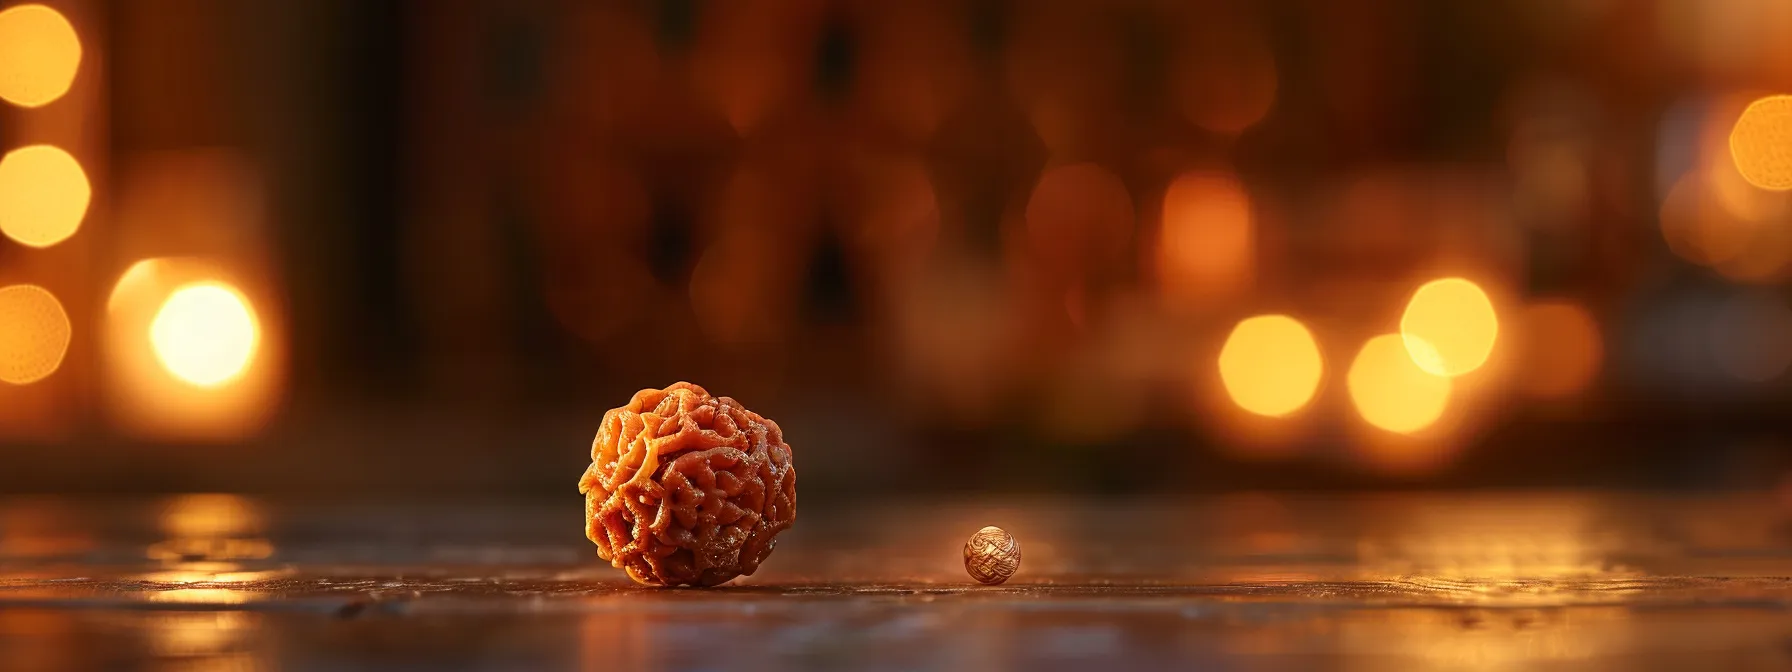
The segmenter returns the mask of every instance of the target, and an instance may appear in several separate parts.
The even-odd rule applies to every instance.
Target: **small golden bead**
[[[997,585],[1003,583],[1015,574],[1019,567],[1021,559],[1020,546],[1012,535],[998,527],[986,526],[974,534],[967,542],[964,548],[964,561],[967,573],[979,582],[989,585]]]

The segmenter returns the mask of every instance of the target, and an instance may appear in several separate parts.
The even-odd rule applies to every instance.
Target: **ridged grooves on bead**
[[[653,586],[716,585],[753,572],[774,549],[776,535],[795,522],[795,475],[790,448],[776,423],[748,410],[729,397],[715,397],[691,383],[678,383],[661,390],[646,389],[636,393],[627,406],[606,412],[592,447],[592,463],[580,480],[580,492],[586,495],[586,532],[602,557],[640,583]]]

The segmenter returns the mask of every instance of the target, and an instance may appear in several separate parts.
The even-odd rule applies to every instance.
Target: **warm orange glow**
[[[1255,237],[1251,203],[1241,184],[1229,176],[1207,173],[1190,173],[1177,178],[1166,192],[1163,203],[1161,240],[1158,249],[1159,271],[1165,292],[1179,298],[1193,298],[1230,292],[1248,284],[1251,280]]]
[[[1714,270],[1728,279],[1739,283],[1762,284],[1773,284],[1785,278],[1788,270],[1792,265],[1792,231],[1781,222],[1757,222],[1749,226],[1753,234],[1748,245],[1737,255],[1714,265]]]
[[[1487,294],[1476,283],[1460,278],[1447,278],[1430,282],[1420,287],[1410,299],[1401,320],[1401,333],[1412,360],[1426,372],[1440,376],[1459,376],[1480,368],[1487,360],[1498,337],[1498,320]]]
[[[1222,382],[1233,401],[1246,410],[1256,414],[1275,417],[1287,415],[1305,406],[1313,397],[1322,378],[1323,362],[1316,342],[1310,331],[1298,321],[1285,315],[1265,315],[1246,319],[1236,325],[1221,350],[1218,363]]]
[[[859,179],[863,180],[863,200],[859,205],[860,230],[855,243],[877,251],[877,263],[887,272],[909,269],[927,257],[939,237],[940,209],[935,185],[924,163],[912,159],[886,162],[867,162]]]
[[[234,569],[230,562],[267,558],[274,552],[271,542],[259,536],[263,526],[263,513],[255,501],[229,494],[194,494],[178,496],[165,504],[159,517],[159,524],[167,538],[149,547],[146,554],[148,558],[181,563],[183,567],[194,568],[206,562],[217,569]],[[212,573],[202,579],[211,582],[226,582],[243,575],[242,581],[254,580],[253,572]],[[161,581],[182,581],[184,572],[161,572],[144,578]]]
[[[1420,368],[1408,352],[1408,344],[1416,340],[1409,336],[1387,334],[1372,338],[1360,350],[1347,373],[1347,385],[1350,396],[1361,416],[1372,425],[1390,431],[1403,434],[1417,432],[1435,423],[1446,409],[1451,395],[1452,385],[1449,379],[1432,374]]]
[[[706,249],[693,268],[689,284],[690,303],[701,332],[714,342],[732,347],[775,343],[787,334],[789,318],[797,309],[795,289],[802,280],[788,264],[766,263],[768,259],[780,259],[778,243],[764,236],[752,233],[736,232],[723,235]]]
[[[110,262],[90,270],[94,273],[111,273],[115,279],[105,300],[102,335],[97,354],[103,379],[97,386],[107,420],[119,434],[137,439],[187,443],[238,442],[259,434],[281,408],[287,380],[287,319],[273,244],[267,240],[267,195],[261,169],[253,158],[233,149],[205,148],[135,153],[109,170],[104,242]],[[223,313],[235,313],[238,328],[242,312],[252,317],[253,351],[240,374],[212,387],[201,386],[176,374],[151,329],[158,319],[177,316],[180,302],[169,302],[177,291],[195,284],[221,285],[240,295],[241,306],[229,305]],[[156,256],[175,249],[201,252],[203,256]],[[220,351],[202,357],[234,358]]]
[[[1058,272],[1086,271],[1125,249],[1132,232],[1134,216],[1131,198],[1124,183],[1110,171],[1095,163],[1080,163],[1049,169],[1040,179],[1030,196],[1025,212],[1028,242],[1034,254],[1046,267]]]
[[[1689,176],[1678,180],[1663,199],[1659,218],[1664,240],[1676,255],[1691,262],[1708,265],[1722,262],[1740,254],[1748,239],[1747,230],[1721,209],[1702,181]]]
[[[210,259],[187,257],[159,257],[137,261],[120,275],[106,300],[101,352],[106,410],[117,428],[131,435],[159,439],[215,441],[234,441],[258,432],[277,409],[283,381],[285,344],[279,303],[273,302],[255,275],[244,275],[231,265]],[[188,312],[178,306],[168,309],[175,292],[197,285],[226,287],[239,292],[254,329],[253,350],[240,375],[212,387],[202,386],[174,373],[151,331],[158,319]],[[225,347],[201,357],[229,357]],[[227,332],[219,330],[207,338],[217,338]]]
[[[739,133],[748,134],[773,115],[784,102],[804,85],[808,52],[803,47],[813,43],[821,21],[815,15],[821,4],[775,0],[743,0],[717,4],[701,14],[690,56],[691,87],[711,100]],[[643,57],[652,57],[651,41]]]
[[[172,537],[224,537],[258,533],[263,526],[263,513],[259,504],[253,500],[230,494],[190,494],[174,497],[164,505],[158,520],[163,532]]]
[[[1792,233],[1784,224],[1785,215],[1792,207],[1792,192],[1762,189],[1743,177],[1720,137],[1706,143],[1703,160],[1704,186],[1711,194],[1706,200],[1720,207],[1706,206],[1695,230],[1702,241],[1732,250],[1724,258],[1712,264],[1713,269],[1727,278],[1739,282],[1769,284],[1782,279],[1792,261]]]
[[[1212,132],[1230,135],[1240,133],[1263,119],[1274,106],[1278,86],[1275,59],[1262,35],[1247,25],[1215,25],[1190,36],[1179,44],[1179,53],[1172,66],[1171,89],[1177,109],[1191,122]]]
[[[1528,393],[1541,397],[1562,397],[1584,391],[1598,372],[1603,354],[1603,347],[1597,323],[1585,309],[1573,302],[1557,301],[1534,304],[1525,310],[1522,320],[1525,337],[1524,374],[1519,381]]]
[[[134,295],[150,289],[160,274],[165,263],[163,259],[144,259],[132,264],[120,277],[107,299],[107,311],[114,313],[126,308],[125,303]]]
[[[58,369],[67,351],[71,335],[71,326],[63,306],[49,290],[33,285],[14,285],[0,289],[0,381],[16,385],[30,384],[48,377]]]
[[[172,610],[159,615],[146,632],[150,636],[147,651],[160,660],[207,660],[206,666],[220,670],[259,670],[266,667],[257,654],[247,650],[245,644],[260,632],[260,614],[240,611],[190,611]],[[144,580],[163,582],[160,578]],[[208,581],[206,577],[194,581]]]
[[[1792,210],[1792,192],[1767,190],[1745,177],[1731,147],[1737,121],[1749,100],[1727,98],[1710,106],[1700,131],[1693,164],[1673,185],[1662,200],[1659,217],[1662,235],[1672,252],[1686,260],[1707,266],[1732,281],[1770,285],[1783,279],[1792,268],[1792,235],[1783,224],[1786,214]]]
[[[1741,282],[1771,282],[1781,277],[1792,258],[1792,240],[1776,211],[1784,208],[1772,201],[1781,194],[1761,190],[1745,182],[1728,166],[1712,166],[1709,173],[1690,173],[1675,183],[1661,203],[1660,220],[1663,238],[1672,252],[1688,261],[1710,267],[1726,277]],[[1746,201],[1738,201],[1736,197],[1754,195]],[[1742,184],[1725,185],[1731,181]]]
[[[1728,149],[1719,141],[1705,143],[1713,146],[1702,147],[1699,163],[1689,174],[1703,173],[1704,188],[1710,191],[1716,204],[1730,216],[1753,222],[1775,221],[1785,215],[1792,204],[1792,193],[1762,189],[1752,183],[1740,173],[1734,161],[1730,159]]]
[[[48,145],[33,145],[11,151],[0,159],[0,232],[24,245],[41,248],[57,244],[75,233],[84,218],[91,196],[91,189],[81,165],[64,150]]]
[[[0,11],[0,99],[25,107],[38,107],[58,99],[68,91],[77,72],[82,56],[81,43],[71,24],[58,12],[40,4],[25,4]]]
[[[227,605],[242,604],[259,598],[259,594],[252,591],[244,591],[222,588],[176,588],[147,592],[149,602],[164,603],[202,605]]]
[[[167,370],[179,379],[200,387],[216,387],[235,379],[247,370],[256,351],[259,335],[255,316],[245,297],[235,288],[220,282],[198,282],[176,289],[163,304],[151,323],[149,334],[157,358]]]
[[[1792,95],[1773,95],[1756,100],[1745,109],[1735,123],[1730,136],[1730,148],[1737,170],[1748,182],[1764,189],[1777,190],[1792,190]]]
[[[98,545],[88,522],[69,505],[46,499],[21,498],[0,507],[0,557],[11,559],[41,558],[45,559],[74,557],[91,551]]]

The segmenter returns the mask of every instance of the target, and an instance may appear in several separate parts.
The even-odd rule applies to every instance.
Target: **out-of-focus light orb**
[[[1657,161],[1665,189],[1660,206],[1660,225],[1665,242],[1675,255],[1710,268],[1732,281],[1753,284],[1775,284],[1788,275],[1792,265],[1792,236],[1783,225],[1787,213],[1792,211],[1792,191],[1766,190],[1746,177],[1731,145],[1738,121],[1754,98],[1722,96],[1695,106],[1677,116],[1689,117],[1664,126],[1661,151]]]
[[[1498,338],[1498,319],[1488,295],[1474,282],[1461,278],[1446,278],[1427,283],[1419,288],[1409,300],[1401,320],[1401,333],[1412,360],[1426,372],[1440,376],[1454,377],[1474,371],[1486,362]]]
[[[1357,354],[1347,373],[1346,381],[1349,394],[1360,415],[1372,425],[1388,431],[1405,434],[1416,432],[1430,426],[1440,418],[1447,406],[1452,392],[1452,382],[1447,378],[1432,374],[1420,368],[1408,352],[1408,343],[1414,339],[1402,335],[1387,334],[1371,338]]]
[[[1222,382],[1233,401],[1246,410],[1256,414],[1274,417],[1285,416],[1303,407],[1313,398],[1322,377],[1323,363],[1318,346],[1311,332],[1300,322],[1286,315],[1264,315],[1245,319],[1235,326],[1221,350],[1218,363]]]
[[[175,497],[164,506],[159,519],[162,530],[171,537],[186,538],[228,537],[259,532],[262,525],[262,510],[254,500],[231,494],[192,494]]]
[[[1773,95],[1756,100],[1745,109],[1737,120],[1730,135],[1730,148],[1737,170],[1748,182],[1762,188],[1779,191],[1792,189],[1792,95]]]
[[[199,387],[216,387],[235,379],[246,371],[258,347],[260,335],[256,317],[247,299],[235,288],[221,282],[207,281],[182,286],[171,293],[151,322],[149,335],[157,360],[175,377]]]
[[[1095,163],[1079,163],[1051,168],[1042,175],[1031,194],[1025,209],[1027,238],[1033,253],[1045,266],[1059,273],[1086,270],[1107,260],[1124,250],[1131,238],[1134,221],[1132,199],[1123,181],[1111,171]]]
[[[44,288],[33,285],[14,285],[0,289],[0,381],[16,385],[26,385],[46,378],[58,369],[66,354],[71,336],[71,326],[66,312],[56,297]]]
[[[1585,390],[1598,372],[1603,355],[1603,346],[1597,322],[1582,306],[1570,301],[1552,301],[1534,304],[1526,309],[1522,318],[1526,342],[1524,375],[1520,383],[1527,392],[1537,397],[1552,398],[1568,396]]]
[[[71,24],[58,12],[41,4],[24,4],[0,11],[0,98],[22,107],[39,107],[60,98],[68,91],[76,75],[82,56],[80,40]]]
[[[60,148],[48,145],[33,145],[14,150],[0,157],[0,233],[24,245],[40,248],[52,246],[66,239],[77,231],[86,213],[91,197],[91,188],[84,171],[76,159]]]
[[[107,312],[115,313],[126,307],[126,303],[133,292],[139,292],[148,287],[147,283],[152,282],[166,263],[163,259],[142,259],[132,264],[117,280],[107,300]]]
[[[1237,135],[1264,119],[1273,107],[1277,96],[1278,76],[1274,54],[1262,34],[1248,25],[1221,20],[1180,40],[1177,54],[1172,60],[1170,88],[1175,107],[1191,122],[1209,131],[1226,135]]]
[[[1252,272],[1255,236],[1251,202],[1242,185],[1230,176],[1210,173],[1190,173],[1177,178],[1166,191],[1163,204],[1161,237],[1158,249],[1158,263],[1163,289],[1172,296],[1190,298],[1226,293],[1249,283]]]
[[[1752,183],[1740,173],[1726,146],[1706,149],[1707,156],[1702,157],[1701,165],[1688,174],[1703,173],[1705,188],[1710,191],[1718,206],[1731,216],[1752,222],[1776,222],[1786,214],[1792,205],[1792,193],[1762,189]]]
[[[1756,236],[1758,224],[1738,217],[1725,209],[1709,183],[1698,175],[1690,174],[1674,184],[1663,200],[1659,217],[1663,238],[1671,251],[1682,258],[1697,264],[1715,267],[1727,264],[1744,256]]]

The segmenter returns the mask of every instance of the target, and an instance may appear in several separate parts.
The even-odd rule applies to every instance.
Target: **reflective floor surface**
[[[1792,662],[1792,516],[1768,497],[1550,494],[1291,497],[1240,495],[1181,501],[1018,500],[933,502],[852,507],[809,504],[759,574],[717,589],[637,589],[596,557],[582,535],[577,497],[559,506],[497,503],[279,504],[224,494],[132,502],[32,499],[0,500],[0,666],[7,670],[698,669],[1485,669],[1785,669]],[[975,585],[963,574],[961,546],[970,533],[993,523],[1019,538],[1025,559],[1016,578],[1000,588]]]

